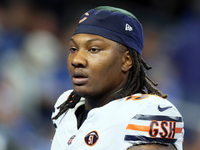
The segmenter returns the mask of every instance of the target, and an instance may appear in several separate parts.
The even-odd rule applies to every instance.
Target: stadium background
[[[152,71],[148,72],[149,76],[159,83],[159,88],[165,93],[169,94],[168,98],[180,111],[184,117],[186,131],[184,145],[184,150],[198,150],[200,146],[200,66],[200,57],[200,0],[166,0],[162,1],[158,0],[108,0],[54,0],[0,0],[0,150],[49,150],[54,132],[54,128],[51,122],[51,113],[54,104],[59,95],[68,89],[72,88],[67,70],[68,42],[78,22],[80,16],[89,9],[102,5],[108,5],[126,9],[136,15],[143,25],[145,36],[145,44],[143,53],[143,57],[149,65],[153,67]]]

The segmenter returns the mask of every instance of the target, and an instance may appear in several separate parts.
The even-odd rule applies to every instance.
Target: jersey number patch
[[[99,135],[98,135],[97,131],[93,131],[89,133],[85,136],[85,138],[84,139],[86,144],[89,146],[94,146],[98,140],[99,139]]]

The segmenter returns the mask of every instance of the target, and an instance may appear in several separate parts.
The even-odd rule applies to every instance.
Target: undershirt
[[[90,110],[85,109],[85,107],[86,106],[82,105],[76,110],[75,114],[77,118],[77,128],[79,129],[83,123],[85,121]]]

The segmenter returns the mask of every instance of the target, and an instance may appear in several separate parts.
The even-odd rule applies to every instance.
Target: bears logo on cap
[[[98,135],[97,131],[93,131],[89,133],[85,136],[84,140],[85,142],[88,146],[94,146],[98,140],[99,139],[99,135]]]
[[[78,22],[80,23],[87,19],[87,17],[85,17]],[[86,12],[85,15],[88,16],[89,16],[89,13]]]

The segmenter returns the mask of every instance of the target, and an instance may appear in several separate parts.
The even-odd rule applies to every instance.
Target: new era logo
[[[125,30],[128,31],[132,31],[134,29],[127,23],[126,22]]]

